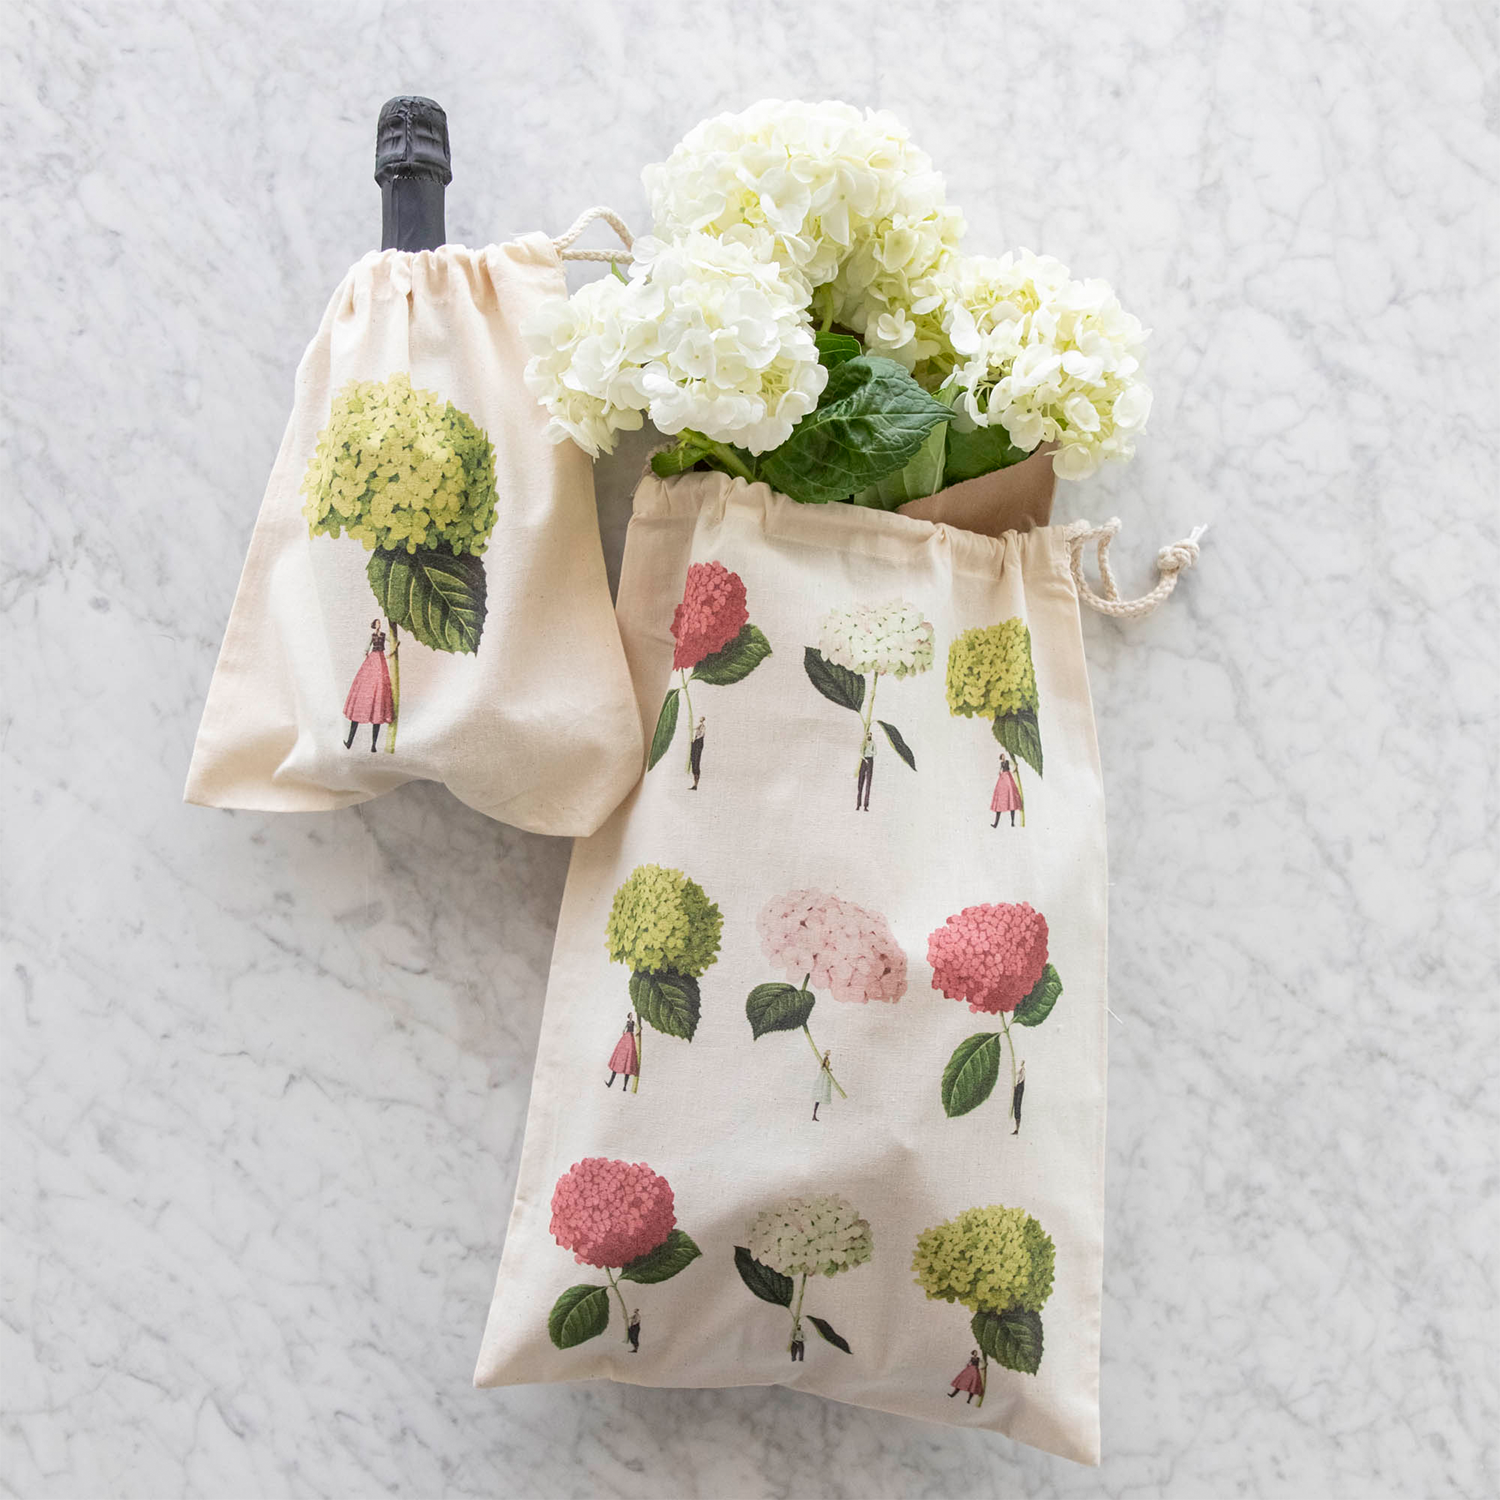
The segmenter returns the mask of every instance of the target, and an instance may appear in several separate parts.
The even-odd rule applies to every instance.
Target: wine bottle
[[[387,100],[378,117],[375,176],[382,193],[382,248],[415,251],[435,249],[445,243],[444,194],[452,175],[446,116],[439,104],[421,96],[401,96]]]

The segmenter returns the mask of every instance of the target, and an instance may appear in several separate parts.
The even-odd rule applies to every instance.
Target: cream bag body
[[[656,726],[652,769],[600,831],[576,845],[562,907],[515,1203],[476,1374],[477,1385],[604,1378],[668,1388],[781,1383],[889,1412],[997,1431],[1083,1463],[1097,1463],[1105,1087],[1106,863],[1102,789],[1067,533],[1057,526],[992,538],[845,505],[805,506],[717,473],[642,480],[626,547],[617,611],[645,726]]]
[[[355,264],[335,294],[297,372],[295,406],[260,512],[199,730],[185,792],[192,803],[279,811],[326,811],[370,799],[415,778],[444,782],[463,802],[496,819],[553,834],[587,834],[596,828],[640,774],[642,737],[605,577],[589,462],[579,450],[547,441],[544,414],[524,386],[520,326],[533,307],[566,291],[558,250],[539,233],[499,247],[374,252]]]

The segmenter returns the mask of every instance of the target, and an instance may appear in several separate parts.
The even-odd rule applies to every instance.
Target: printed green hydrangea
[[[972,1311],[1040,1310],[1052,1291],[1055,1253],[1053,1243],[1036,1220],[1021,1209],[992,1205],[968,1209],[952,1220],[925,1230],[918,1236],[912,1267],[928,1298],[962,1303]]]
[[[1017,617],[993,626],[968,629],[950,645],[946,678],[947,700],[951,714],[972,717],[996,718],[1038,708],[1038,699],[1029,628]]]
[[[496,517],[496,491],[493,448],[482,430],[467,415],[432,391],[412,387],[409,376],[400,372],[383,381],[352,381],[337,394],[302,484],[310,535],[348,533],[368,549],[395,550],[441,549],[457,554],[482,554]]]
[[[670,972],[698,979],[712,964],[718,951],[723,918],[717,905],[709,901],[701,886],[677,870],[650,864],[638,866],[616,891],[607,924],[607,945],[611,960],[628,965],[632,972]]]

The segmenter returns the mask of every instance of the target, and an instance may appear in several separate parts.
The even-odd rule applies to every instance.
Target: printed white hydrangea
[[[765,100],[738,114],[722,114],[695,127],[664,161],[643,171],[657,235],[668,239],[699,230],[747,245],[814,289],[827,287],[814,306],[862,336],[868,350],[899,359],[908,369],[941,349],[942,286],[937,277],[964,233],[962,215],[946,204],[944,180],[893,116],[832,101],[815,104]]]
[[[785,1275],[822,1274],[829,1277],[869,1261],[873,1245],[870,1225],[845,1198],[835,1195],[820,1195],[807,1198],[792,1198],[757,1215],[747,1231],[746,1248],[755,1260]]]
[[[549,434],[556,442],[570,437],[592,455],[613,450],[615,431],[640,428],[644,411],[662,433],[675,434],[688,428],[759,454],[783,443],[801,417],[813,410],[827,380],[806,316],[807,290],[741,244],[694,233],[671,245],[647,238],[637,241],[628,283],[607,277],[539,310],[525,329],[534,354],[526,369],[526,384],[550,412]]]
[[[857,604],[850,608],[830,610],[820,621],[819,651],[825,659],[861,675],[873,672],[901,678],[930,670],[934,659],[934,628],[918,607],[897,599],[881,605]]]
[[[1124,311],[1109,284],[1099,279],[1073,280],[1059,260],[1022,250],[999,257],[956,258],[948,273],[950,288],[943,325],[952,349],[952,380],[963,390],[958,409],[979,426],[1003,425],[1014,445],[1029,452],[1045,441],[1059,443],[1052,462],[1059,477],[1078,479],[1092,474],[1105,459],[1129,459],[1151,408],[1151,393],[1140,377],[1140,356],[1147,334],[1135,317]]]

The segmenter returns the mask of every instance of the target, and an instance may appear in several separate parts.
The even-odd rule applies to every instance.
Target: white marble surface
[[[1497,389],[1497,36],[1489,7],[1470,3],[942,5],[492,6],[18,0],[6,31],[5,543],[2,550],[5,1030],[3,1488],[23,1497],[306,1496],[1491,1496],[1500,1491],[1497,1319]],[[643,218],[637,172],[702,115],[767,94],[841,97],[894,108],[945,167],[979,248],[1025,243],[1108,278],[1154,329],[1154,428],[1135,465],[1064,493],[1060,514],[1125,518],[1120,569],[1138,584],[1156,546],[1207,519],[1210,546],[1171,606],[1141,627],[1086,622],[1111,808],[1113,1009],[1102,1471],[1085,1471],[1006,1443],[764,1390],[688,1395],[601,1387],[477,1393],[468,1384],[506,1218],[566,846],[492,825],[429,786],[328,817],[220,815],[178,803],[191,740],[243,552],[287,410],[293,366],[341,272],[379,232],[371,165],[374,113],[391,92],[428,91],[448,107],[457,166],[448,219],[454,240],[565,224],[596,200]],[[602,521],[616,553],[639,448],[600,468]]]

